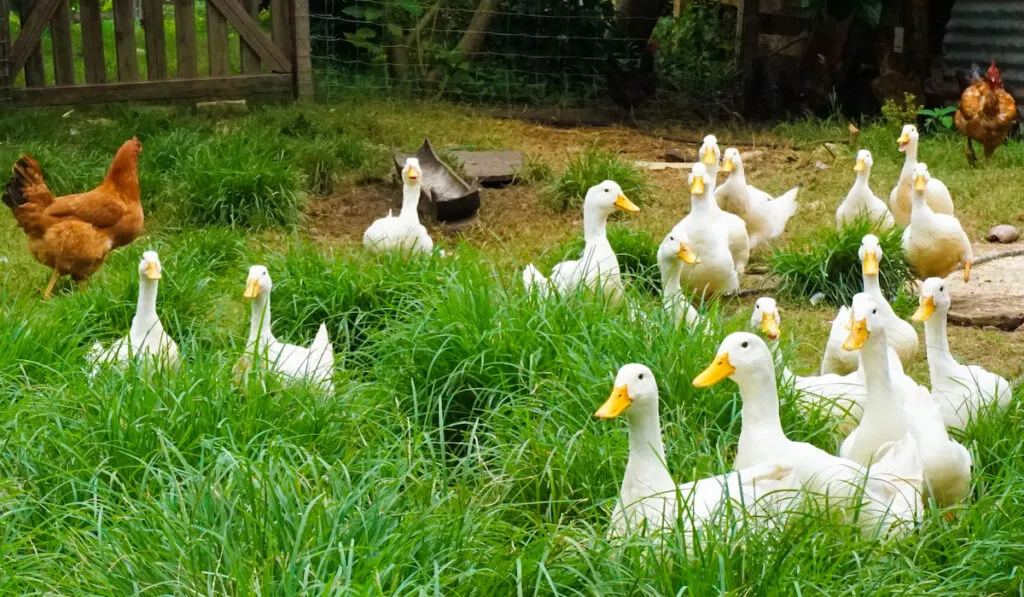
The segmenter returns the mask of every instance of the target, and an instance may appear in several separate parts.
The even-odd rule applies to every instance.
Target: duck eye
[[[638,375],[638,379],[640,380],[643,380],[644,378],[644,374],[642,373]]]
[[[872,314],[877,314],[877,309],[874,309],[872,312]]]
[[[743,348],[748,348],[749,344],[749,342],[745,341],[741,344],[742,349]]]
[[[940,292],[944,292],[944,286],[943,286],[941,287],[940,288]]]

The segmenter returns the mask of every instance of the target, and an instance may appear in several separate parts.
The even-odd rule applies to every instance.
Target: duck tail
[[[773,212],[773,219],[784,227],[786,222],[795,214],[798,205],[796,199],[799,192],[803,185],[798,185],[775,199],[771,204]]]
[[[321,323],[317,333],[310,347],[310,363],[313,369],[324,372],[329,376],[333,370],[334,364],[334,356],[333,347],[329,339],[327,329],[325,324]]]
[[[528,264],[524,269],[522,275],[523,286],[528,290],[537,289],[541,294],[546,294],[549,282],[547,278],[532,264]]]

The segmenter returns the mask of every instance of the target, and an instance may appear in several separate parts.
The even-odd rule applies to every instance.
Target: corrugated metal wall
[[[957,70],[971,72],[972,64],[980,66],[983,72],[994,58],[997,62],[1004,82],[1019,100],[1024,92],[1024,1],[1004,0],[957,0],[953,7],[951,17],[947,25],[943,47],[947,76],[951,78]]]

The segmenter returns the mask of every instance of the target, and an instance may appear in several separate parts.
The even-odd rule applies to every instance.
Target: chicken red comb
[[[986,73],[986,80],[993,89],[1000,89],[1003,85],[1000,72],[996,65],[995,59],[993,59],[989,68]]]

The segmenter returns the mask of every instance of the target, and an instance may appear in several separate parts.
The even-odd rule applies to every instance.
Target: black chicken
[[[642,49],[638,68],[627,70],[623,70],[615,56],[609,55],[607,61],[606,83],[608,92],[612,100],[618,105],[631,112],[651,99],[657,91],[658,81],[654,65],[654,57],[658,50],[656,42],[652,40]]]

